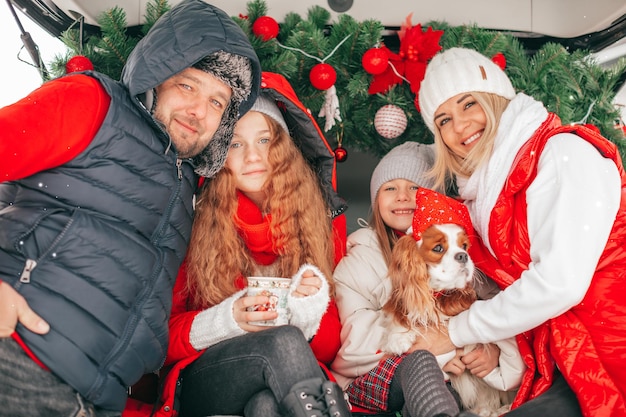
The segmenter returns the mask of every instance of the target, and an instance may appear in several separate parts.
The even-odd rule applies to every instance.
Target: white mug
[[[269,277],[252,276],[247,278],[248,283],[247,292],[248,296],[266,295],[270,298],[269,302],[265,304],[248,307],[248,311],[274,311],[278,312],[278,318],[271,320],[266,320],[250,322],[250,324],[269,326],[275,326],[288,324],[289,320],[289,313],[287,305],[288,298],[291,282],[291,278]]]

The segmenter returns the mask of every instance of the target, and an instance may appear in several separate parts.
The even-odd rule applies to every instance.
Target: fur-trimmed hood
[[[307,161],[319,178],[323,193],[331,210],[331,214],[333,218],[344,212],[348,208],[345,200],[338,195],[336,177],[336,160],[333,152],[320,128],[310,112],[298,98],[294,90],[285,77],[277,73],[262,72],[261,93],[266,98],[275,100],[281,110],[291,136]]]
[[[257,98],[261,72],[258,58],[245,33],[226,13],[202,0],[183,0],[160,18],[132,51],[122,72],[121,82],[137,100],[153,91],[155,87],[182,70],[194,66],[208,56],[218,56],[220,51],[248,58],[252,69],[252,80],[237,73],[237,68],[225,67],[222,60],[214,60],[216,67],[211,67],[211,73],[226,81],[233,90],[231,102],[213,139],[203,153],[193,159],[198,175],[212,176],[222,167],[232,136],[232,129],[238,117],[248,111]]]

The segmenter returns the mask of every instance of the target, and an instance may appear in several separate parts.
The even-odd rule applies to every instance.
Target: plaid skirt
[[[397,368],[403,359],[405,355],[395,356],[380,361],[377,366],[365,374],[356,378],[348,387],[346,391],[348,395],[350,403],[374,412],[388,411],[388,401],[390,385]]]

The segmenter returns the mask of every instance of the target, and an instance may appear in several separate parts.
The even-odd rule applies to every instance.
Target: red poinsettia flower
[[[429,26],[425,32],[420,24],[413,26],[411,22],[411,15],[409,15],[398,33],[400,40],[400,46],[398,54],[393,53],[383,46],[388,51],[390,64],[386,71],[381,74],[374,76],[368,90],[369,94],[386,93],[393,85],[400,84],[406,80],[410,85],[411,93],[418,94],[421,82],[424,77],[427,64],[434,55],[443,48],[438,44],[444,31],[434,30]]]
[[[405,67],[405,76],[410,84],[410,89],[412,93],[418,94],[420,86],[423,79],[424,78],[427,65],[425,62],[415,62],[407,61]]]

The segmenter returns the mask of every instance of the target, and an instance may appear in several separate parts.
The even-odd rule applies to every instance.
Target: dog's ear
[[[400,238],[397,242],[392,251],[388,274],[392,287],[392,292],[389,299],[382,309],[388,313],[392,314],[399,323],[408,327],[412,324],[415,317],[431,317],[435,309],[435,305],[429,283],[427,265],[419,253],[416,242],[413,237],[408,235]]]
[[[399,288],[403,288],[407,286],[414,286],[416,281],[425,278],[426,284],[428,275],[427,266],[420,254],[416,242],[412,237],[407,235],[399,238],[392,250],[388,274],[394,289]]]

